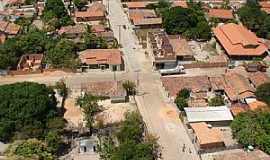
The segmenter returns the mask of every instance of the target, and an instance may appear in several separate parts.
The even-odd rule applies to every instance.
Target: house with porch
[[[83,70],[81,71],[86,71],[90,69],[99,69],[104,70],[108,69],[112,71],[119,71],[124,70],[124,62],[122,56],[122,52],[118,49],[88,49],[79,53],[79,58],[81,62],[81,66],[79,67]]]

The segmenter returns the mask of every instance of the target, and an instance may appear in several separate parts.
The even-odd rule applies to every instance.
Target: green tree
[[[225,105],[224,98],[221,96],[216,96],[212,98],[211,98],[208,104],[210,105],[208,106],[221,106]]]
[[[269,106],[270,104],[270,84],[268,81],[267,83],[261,84],[261,85],[257,87],[255,94],[258,100],[260,100],[268,104]]]
[[[188,104],[187,99],[184,98],[180,96],[177,96],[175,100],[175,103],[180,111],[183,111],[185,107],[188,107]]]
[[[181,89],[177,95],[177,96],[182,97],[186,99],[188,99],[190,96],[190,90],[186,88],[182,89]]]
[[[54,154],[58,152],[60,148],[63,143],[63,141],[61,137],[58,132],[54,131],[50,131],[50,133],[49,131],[45,137],[45,142],[47,145],[48,149],[47,149],[49,152]]]
[[[139,113],[135,112],[130,112],[132,113],[128,113],[125,115],[125,119],[126,119],[121,125],[119,133],[118,132],[117,136],[119,140],[121,144],[122,143],[129,140],[133,140],[136,142],[140,142],[142,139],[142,137],[144,130],[143,122],[141,117]]]
[[[193,4],[188,8],[174,7],[167,10],[163,13],[163,24],[165,29],[167,33],[172,34],[183,34],[186,38],[191,39],[201,39],[206,40],[210,39],[211,35],[211,30],[204,16],[201,6],[198,4]]]
[[[60,95],[63,97],[67,97],[68,93],[68,89],[66,84],[63,79],[57,82],[56,83],[55,87]]]
[[[90,136],[91,135],[94,128],[94,125],[95,121],[94,116],[101,111],[102,111],[102,105],[101,107],[98,103],[99,100],[102,100],[106,98],[107,97],[103,97],[95,96],[90,94],[86,94],[83,96],[78,98],[76,103],[83,109],[84,117],[84,118],[86,122],[86,127],[89,128],[90,132]]]
[[[123,83],[122,85],[123,87],[126,91],[127,96],[134,95],[136,91],[136,84],[133,82],[128,80],[124,82]]]
[[[6,85],[0,86],[0,141],[6,141],[10,140],[14,136],[20,138],[42,137],[46,129],[46,125],[47,121],[51,118],[56,117],[56,101],[53,90],[49,88],[42,84],[35,83],[29,82],[24,82],[22,83],[17,83]],[[9,135],[5,132],[8,131]]]
[[[46,60],[48,64],[55,68],[75,68],[77,64],[76,58],[76,48],[75,44],[71,41],[65,39],[61,39],[56,45],[55,47],[48,50],[46,56]]]
[[[239,142],[245,146],[252,145],[256,147],[258,147],[264,151],[269,154],[270,148],[270,143],[269,139],[270,135],[269,129],[270,131],[270,113],[268,112],[260,112],[262,111],[257,112],[253,112],[249,111],[250,112],[241,113],[235,117],[235,118],[231,124],[232,131],[233,135]]]
[[[73,0],[74,5],[80,10],[85,7],[86,7],[86,6],[88,3],[88,1],[86,0]]]
[[[85,32],[84,39],[85,48],[88,49],[104,49],[108,48],[108,44],[106,40],[101,37],[96,36],[94,33],[91,33],[87,32],[86,34]]]
[[[16,160],[23,159],[33,159],[48,160],[52,160],[56,158],[53,155],[48,149],[45,143],[36,139],[27,139],[29,140],[22,141],[18,141],[11,144],[5,153],[6,156],[11,159],[18,159]]]
[[[261,10],[259,4],[255,1],[248,1],[244,6],[240,8],[237,12],[239,16],[242,23],[248,28],[254,32],[260,37],[267,38],[269,35],[270,19],[268,14],[267,16],[267,13]]]
[[[44,9],[42,18],[45,23],[53,26],[55,29],[59,29],[61,26],[65,26],[74,24],[74,23],[71,18],[68,14],[68,13],[64,5],[63,1],[57,0],[46,0],[45,7]],[[55,23],[48,23],[48,22],[53,19],[56,19]]]

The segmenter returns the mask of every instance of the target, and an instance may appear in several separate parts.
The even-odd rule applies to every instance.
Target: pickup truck
[[[168,69],[160,69],[159,72],[161,75],[165,75],[176,74],[180,74],[185,73],[184,68],[184,66],[179,65],[174,68]]]

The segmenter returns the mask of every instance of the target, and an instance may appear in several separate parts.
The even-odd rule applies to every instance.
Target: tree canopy
[[[188,107],[188,100],[190,96],[190,90],[185,88],[181,89],[178,93],[176,99],[175,97],[175,101],[174,101],[180,111],[183,111],[185,107]]]
[[[225,105],[224,98],[221,96],[216,96],[212,98],[211,98],[209,102],[209,106],[221,106]]]
[[[77,66],[76,57],[76,45],[72,41],[65,39],[60,39],[62,40],[58,41],[54,47],[49,49],[46,53],[46,62],[50,65],[55,68],[75,68],[76,64]]]
[[[42,17],[43,21],[47,24],[53,27],[53,29],[58,29],[62,26],[65,26],[74,24],[74,23],[71,18],[68,14],[67,9],[66,9],[62,0],[46,0],[45,6]]]
[[[37,159],[42,160],[40,159],[47,160],[52,160],[56,158],[50,152],[48,149],[47,145],[43,142],[36,139],[27,139],[29,140],[17,141],[10,145],[5,153],[5,154],[8,158],[17,160],[22,159]]]
[[[268,112],[253,112],[249,112],[241,113],[235,117],[235,118],[231,124],[233,135],[239,142],[245,146],[252,145],[258,147],[265,152],[269,154],[270,154],[270,113]]]
[[[254,32],[260,37],[265,38],[270,38],[270,16],[265,12],[261,10],[259,4],[258,5],[256,1],[247,1],[249,2],[238,10],[238,14],[242,23],[248,28]]]
[[[211,30],[205,18],[202,10],[199,6],[195,5],[194,5],[190,7],[192,8],[187,8],[175,7],[171,8],[163,13],[163,17],[164,27],[167,33],[172,34],[181,34],[187,38],[189,39],[193,39],[197,40],[200,39],[207,40],[211,38]]]
[[[155,159],[157,156],[158,150],[158,146],[156,142],[157,139],[150,136],[148,136],[144,137],[144,127],[142,119],[139,113],[136,112],[126,113],[126,120],[122,123],[120,124],[120,128],[118,134],[117,132],[117,137],[119,141],[120,144],[116,146],[113,141],[112,138],[105,138],[106,141],[102,143],[101,150],[101,158],[105,160],[148,160]]]
[[[62,128],[62,125],[55,127],[49,127],[51,122],[53,122],[57,116],[56,109],[56,101],[53,90],[45,86],[46,85],[30,82],[25,82],[21,83],[17,83],[5,85],[0,86],[0,141],[7,141],[13,139],[39,138],[43,138],[50,128],[55,129],[58,127]],[[59,119],[63,119],[60,116]]]
[[[268,104],[269,106],[270,104],[270,83],[268,82],[269,83],[260,84],[262,85],[258,86],[255,93],[258,100],[260,100]]]

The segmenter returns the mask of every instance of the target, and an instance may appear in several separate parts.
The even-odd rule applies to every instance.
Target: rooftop
[[[61,27],[61,29],[57,32],[61,35],[62,34],[78,34],[86,32],[86,25],[82,24],[77,24],[73,26],[67,26]]]
[[[216,37],[224,48],[229,56],[262,56],[267,50],[267,49],[266,45],[262,42],[261,43],[261,39],[257,37],[254,33],[245,28],[244,26],[235,24],[233,23],[228,23],[230,24],[225,24],[214,28],[214,33]]]
[[[129,12],[129,16],[132,22],[135,26],[138,25],[136,26],[143,25],[147,25],[162,24],[162,18],[158,17],[157,16],[154,10],[150,9],[130,9]]]
[[[224,77],[225,81],[225,85],[224,88],[226,93],[230,100],[234,101],[240,99],[248,98],[251,97],[255,97],[254,92],[255,90],[251,85],[248,80],[248,79],[241,75],[237,73],[231,72],[227,72]]]
[[[232,19],[234,18],[233,14],[231,10],[221,9],[209,9],[208,15],[210,18],[214,18],[227,19]]]
[[[216,160],[270,160],[270,156],[260,150],[250,151],[252,152],[246,152],[242,150],[241,151],[235,152],[231,152],[219,155],[215,155],[214,158]]]
[[[251,72],[253,73],[249,73],[249,79],[254,86],[257,87],[262,84],[268,82],[270,82],[270,79],[269,78],[265,73],[261,72]]]
[[[118,49],[88,49],[79,53],[79,57],[82,63],[91,64],[114,64],[112,65],[122,64],[122,62],[121,51]]]
[[[200,122],[198,123],[191,123],[190,125],[196,135],[197,138],[199,143],[201,146],[203,145],[219,143],[224,143],[223,138],[223,133],[219,130],[221,129],[215,128],[211,128],[204,122]]]
[[[147,5],[155,3],[156,2],[146,1],[137,1],[133,2],[127,2],[126,5],[129,9],[135,9],[138,8],[136,9],[142,8],[146,8],[147,6]]]
[[[75,11],[75,17],[80,18],[95,17],[105,17],[106,13],[106,9],[104,5],[103,4],[98,2],[94,2],[87,10],[88,11]]]
[[[91,82],[82,84],[82,88],[86,89],[87,92],[89,92],[94,95],[103,96],[113,97],[124,96],[126,95],[125,89],[122,86],[123,81],[99,81],[97,82]]]
[[[193,77],[161,77],[161,82],[162,80],[163,85],[168,92],[171,97],[176,97],[176,96],[180,90],[186,88],[191,89],[191,91],[195,93],[198,92],[206,92],[211,88],[210,83],[207,76],[195,76]]]
[[[261,10],[265,11],[267,14],[270,14],[270,2],[268,1],[263,1],[259,2],[259,3],[261,7]]]
[[[169,38],[165,32],[149,32],[148,35],[151,45],[153,49],[153,52],[155,60],[174,60],[176,59],[176,55],[175,54],[174,49],[169,40]]]
[[[226,106],[220,106],[218,107],[192,107],[184,108],[185,112],[187,116],[187,119],[189,123],[196,122],[208,122],[225,121],[232,121],[233,119],[232,115],[228,107]]]
[[[5,21],[0,21],[0,31],[4,32],[11,35],[15,35],[19,32],[20,28],[20,26],[16,24]]]
[[[175,0],[177,1],[173,1],[172,5],[173,7],[177,7],[188,8],[187,2],[184,0]]]
[[[189,45],[188,44],[187,40],[179,37],[180,36],[174,37],[169,36],[169,42],[173,48],[174,53],[175,51],[176,56],[193,56],[193,53]]]

